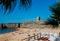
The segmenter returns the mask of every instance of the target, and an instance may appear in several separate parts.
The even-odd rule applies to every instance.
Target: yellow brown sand
[[[60,32],[60,28],[56,29],[46,28],[43,29],[39,28],[32,28],[34,29],[26,28],[19,28],[19,30],[17,31],[4,34],[1,34],[0,37],[0,41],[22,41],[22,39],[27,38],[29,34],[30,35],[33,36],[34,32],[36,34],[40,32],[44,32],[53,33],[59,33]]]

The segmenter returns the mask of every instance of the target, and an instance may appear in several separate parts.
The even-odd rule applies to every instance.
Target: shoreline
[[[59,34],[60,30],[60,28],[56,29],[46,28],[41,29],[39,28],[32,28],[34,29],[26,28],[18,28],[18,30],[16,31],[4,34],[1,34],[0,37],[0,41],[4,41],[8,39],[10,41],[16,41],[14,40],[19,41],[17,40],[21,41],[21,39],[27,38],[29,34],[30,35],[33,36],[34,32],[36,34],[40,32],[51,33],[55,33]],[[17,38],[18,38],[19,39],[17,39]]]

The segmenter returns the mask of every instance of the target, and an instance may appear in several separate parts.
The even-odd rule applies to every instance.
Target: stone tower
[[[40,17],[38,15],[37,20],[38,21],[40,21]]]

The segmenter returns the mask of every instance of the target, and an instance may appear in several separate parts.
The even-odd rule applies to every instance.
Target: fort
[[[39,15],[36,19],[37,20],[25,22],[19,23],[10,23],[0,24],[0,28],[32,28],[37,27],[38,28],[43,26],[47,26],[43,24],[47,21],[45,20],[40,20],[40,19]]]
[[[56,37],[60,37],[60,33],[59,35],[60,31],[60,25],[58,26],[59,28],[57,28],[53,29],[51,25],[45,25],[45,22],[47,22],[47,20],[40,20],[40,17],[37,17],[37,20],[27,22],[17,23],[12,23],[4,24],[0,24],[0,26],[1,28],[6,26],[8,28],[18,28],[18,30],[16,31],[3,34],[0,34],[0,41],[36,41],[34,40],[38,41],[43,40],[45,41],[46,38],[46,41],[54,41]],[[44,37],[47,35],[49,37]],[[40,38],[39,39],[39,37],[40,37]],[[52,40],[52,38],[53,38],[53,39]]]

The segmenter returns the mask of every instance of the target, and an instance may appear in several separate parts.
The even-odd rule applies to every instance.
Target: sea
[[[0,29],[0,34],[10,33],[11,32],[16,31],[13,29]]]

